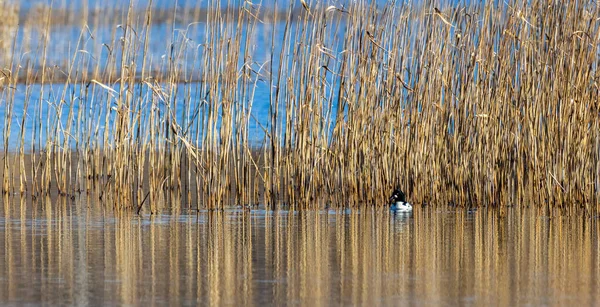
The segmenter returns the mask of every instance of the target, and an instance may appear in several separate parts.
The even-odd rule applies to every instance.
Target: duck
[[[406,197],[404,192],[399,188],[396,188],[393,192],[389,200],[390,204],[390,210],[396,212],[411,212],[413,209],[412,205],[408,202],[406,201]]]

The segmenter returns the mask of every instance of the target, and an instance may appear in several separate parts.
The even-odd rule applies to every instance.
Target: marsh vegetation
[[[298,209],[331,206],[383,205],[393,187],[401,185],[415,204],[470,206],[535,206],[596,214],[600,200],[600,134],[599,73],[600,10],[596,1],[510,1],[377,4],[362,0],[348,4],[314,1],[287,3],[270,8],[248,1],[209,4],[201,10],[176,10],[166,13],[134,5],[99,14],[84,6],[80,15],[46,5],[28,9],[25,14],[15,3],[3,2],[2,34],[1,101],[3,129],[2,191],[39,197],[55,191],[63,196],[95,191],[120,209],[159,211],[158,204],[182,205],[167,199],[185,199],[185,205],[194,208],[221,208],[239,204],[288,204]],[[70,32],[71,41],[55,33]]]

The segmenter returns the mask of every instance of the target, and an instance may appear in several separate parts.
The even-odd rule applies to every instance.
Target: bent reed
[[[108,23],[98,14],[73,20],[80,36],[66,46],[52,40],[66,26],[52,20],[52,7],[41,7],[26,14],[17,34],[8,48],[11,55],[2,69],[2,106],[4,110],[2,191],[38,196],[55,190],[64,195],[96,190],[118,208],[156,212],[165,199],[174,206],[217,209],[239,204],[288,204],[298,209],[370,204],[384,205],[394,187],[401,185],[414,204],[470,206],[534,206],[563,209],[581,209],[590,214],[598,212],[600,181],[599,73],[600,10],[596,1],[511,1],[462,4],[446,3],[378,5],[358,0],[350,6],[317,1],[291,2],[288,7],[269,10],[246,0],[221,7],[216,0],[202,11],[201,23],[176,24],[186,9],[174,10],[171,23],[153,23],[152,6],[119,10],[120,23],[111,25],[109,38],[99,36],[95,26]],[[151,54],[157,44],[162,44],[163,56]],[[266,89],[265,99],[258,100],[260,89]],[[262,118],[257,118],[256,108],[263,108]],[[255,140],[253,129],[260,131],[259,142]],[[62,63],[55,52],[65,55]],[[23,104],[26,112],[15,112]]]

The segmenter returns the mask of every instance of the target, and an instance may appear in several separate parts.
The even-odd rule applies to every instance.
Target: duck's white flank
[[[405,202],[400,201],[392,204],[391,203],[390,210],[398,212],[409,212],[413,210],[411,203]]]

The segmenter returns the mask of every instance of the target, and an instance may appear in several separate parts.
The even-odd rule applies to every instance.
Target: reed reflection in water
[[[64,199],[34,202],[4,198],[0,218],[0,298],[1,304],[156,304],[260,305],[264,304],[325,305],[470,304],[484,305],[567,304],[597,305],[600,291],[598,287],[599,265],[598,224],[596,220],[582,217],[545,218],[525,209],[511,210],[502,218],[492,210],[473,213],[418,209],[411,215],[395,216],[384,210],[291,212],[258,210],[247,212],[237,210],[191,214],[165,214],[156,216],[116,215],[104,205]]]

